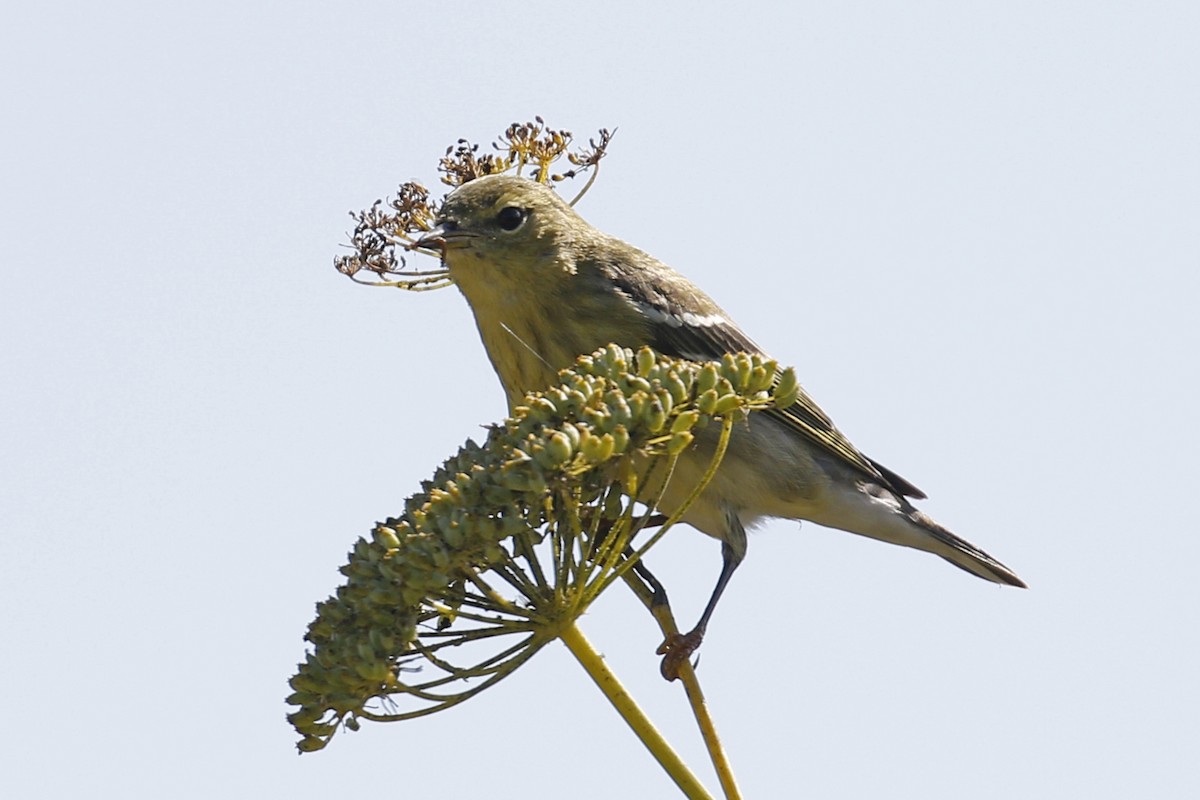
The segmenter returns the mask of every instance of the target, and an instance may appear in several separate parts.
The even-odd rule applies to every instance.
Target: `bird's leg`
[[[650,605],[651,610],[659,606],[669,606],[669,602],[665,588],[662,584],[645,565],[640,559],[633,563],[632,570],[650,587],[652,594]],[[631,559],[635,552],[631,546],[627,546],[624,552],[625,559]]]
[[[679,666],[687,660],[701,644],[710,618],[721,596],[745,554],[744,546],[740,552],[726,541],[722,543],[723,566],[715,588],[696,626],[688,634],[675,634],[668,637],[658,649],[658,653],[664,656],[660,668],[663,677],[670,681],[677,679]]]
[[[648,585],[651,592],[651,597],[648,604],[652,611],[656,607],[669,605],[667,594],[664,586],[640,559],[633,562],[632,569],[643,582]],[[662,514],[653,514],[647,518],[641,528],[657,527],[665,523],[668,518]],[[626,545],[623,554],[626,560],[633,560],[635,551],[632,545]],[[603,531],[601,539],[608,532]]]

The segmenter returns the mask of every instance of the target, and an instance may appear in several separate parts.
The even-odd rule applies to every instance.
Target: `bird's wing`
[[[639,275],[639,286],[620,286],[620,278],[615,278],[626,297],[637,307],[649,324],[651,346],[665,355],[696,361],[718,360],[726,353],[748,352],[765,355],[760,347],[743,332],[714,304],[696,289],[703,312],[685,311],[669,300],[670,295],[663,291],[646,292],[647,275]],[[835,426],[826,413],[801,388],[797,401],[787,409],[772,409],[767,413],[839,460],[901,495],[922,499],[927,496],[910,482],[861,453]]]

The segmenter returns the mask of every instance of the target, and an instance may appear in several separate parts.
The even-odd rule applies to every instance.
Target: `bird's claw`
[[[666,680],[671,681],[678,679],[680,667],[699,647],[703,640],[704,630],[697,629],[685,634],[674,633],[668,636],[655,652],[663,656],[659,671]]]

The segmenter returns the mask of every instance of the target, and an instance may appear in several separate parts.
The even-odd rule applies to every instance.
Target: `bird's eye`
[[[514,231],[522,225],[526,218],[526,213],[524,209],[514,206],[510,206],[502,209],[497,216],[497,222],[501,228],[506,231]]]

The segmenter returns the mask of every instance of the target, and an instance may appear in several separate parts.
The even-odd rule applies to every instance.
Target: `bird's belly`
[[[754,413],[749,420],[735,425],[724,459],[705,490],[684,513],[683,520],[710,536],[726,540],[730,533],[729,514],[734,513],[743,526],[749,527],[765,517],[785,517],[795,519],[820,518],[829,493],[829,477],[814,456],[812,446],[786,431],[772,419]],[[664,513],[671,513],[683,504],[710,468],[721,427],[711,424],[697,435],[696,443],[680,457],[660,504]]]

